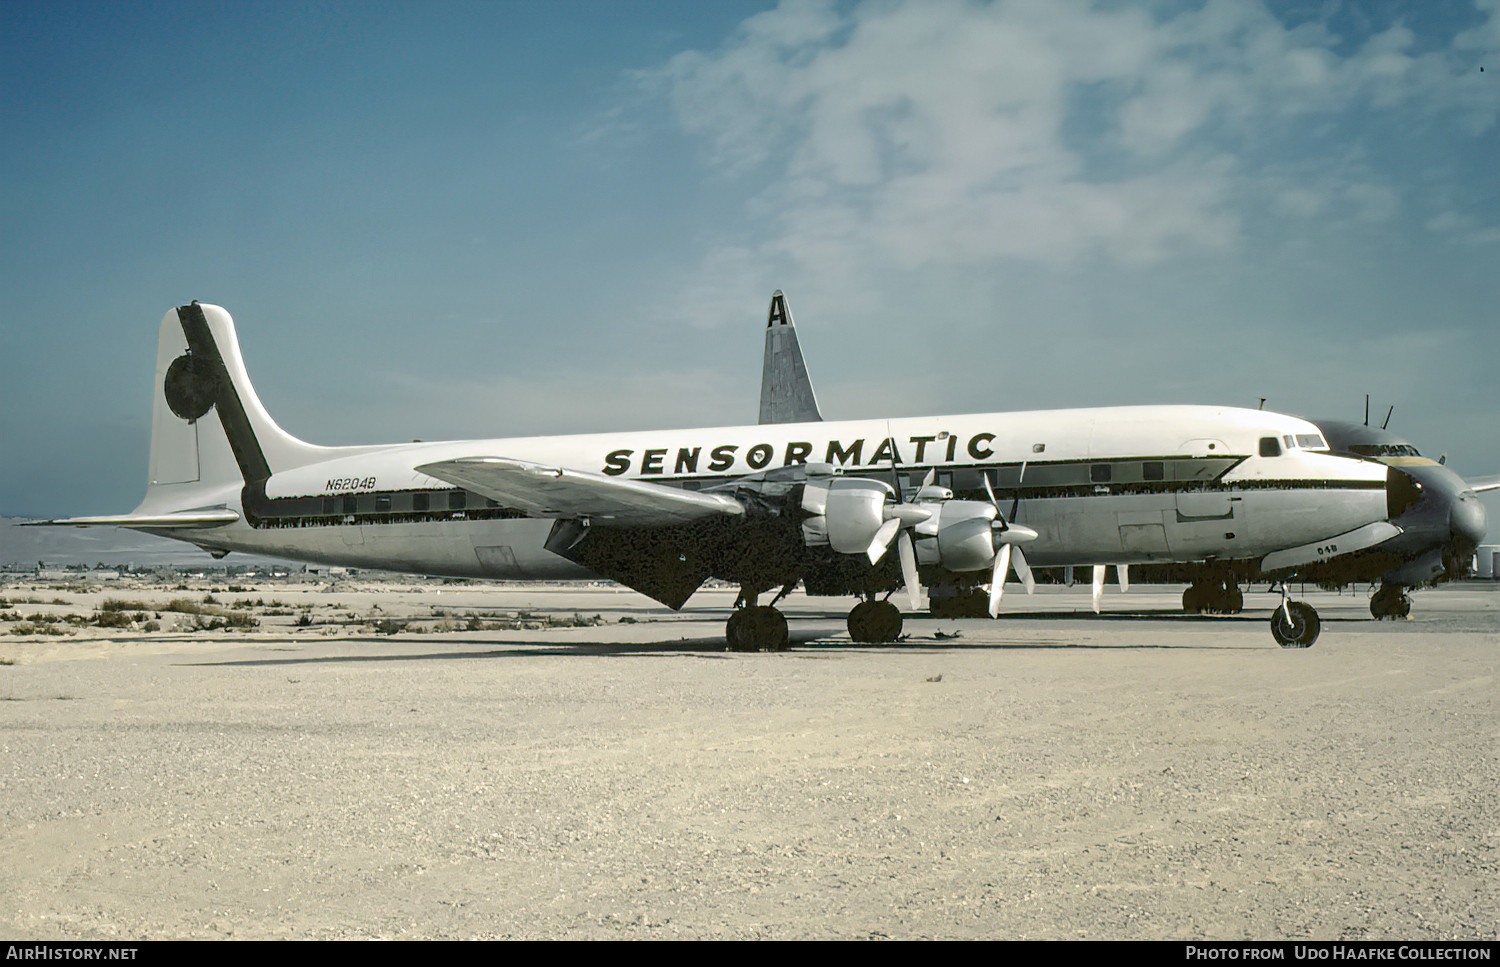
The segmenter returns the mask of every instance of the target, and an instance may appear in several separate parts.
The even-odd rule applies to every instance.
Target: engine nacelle
[[[827,480],[809,480],[804,487],[800,506],[811,515],[802,525],[803,539],[808,546],[826,546],[842,554],[870,553],[873,561],[897,534],[897,528],[911,528],[919,564],[938,565],[955,572],[991,569],[1000,546],[1007,541],[996,528],[999,511],[989,502],[951,499],[951,491],[926,486],[911,503],[899,502],[895,490],[880,479],[839,477]],[[1003,532],[1024,539],[1037,536],[1025,527],[1013,527]]]
[[[997,509],[989,503],[963,500],[948,500],[939,504],[933,517],[916,527],[916,547],[919,563],[939,565],[954,572],[986,569],[992,567],[998,548],[994,535],[993,524],[997,517]]]
[[[802,523],[804,542],[810,546],[828,546],[838,553],[853,554],[866,552],[886,519],[885,506],[895,498],[893,487],[880,481],[866,478],[839,477],[824,481],[809,481],[803,489],[802,508],[813,515]]]

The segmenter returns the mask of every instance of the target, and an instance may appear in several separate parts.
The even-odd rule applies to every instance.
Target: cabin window
[[[460,489],[449,493],[449,510],[463,510],[466,506],[466,493]]]
[[[976,470],[965,469],[953,471],[951,489],[958,491],[972,491],[982,489],[981,473]]]
[[[1112,475],[1112,466],[1109,464],[1092,464],[1090,470],[1090,478],[1092,483],[1106,483],[1110,482]]]
[[[1045,443],[1037,443],[1032,445],[1032,453],[1041,453],[1045,451]]]
[[[378,513],[387,513],[391,511],[392,507],[392,497],[387,494],[383,495],[377,495],[375,499],[375,511]]]
[[[1280,442],[1276,437],[1262,437],[1259,443],[1259,455],[1262,457],[1276,457],[1282,455],[1282,450]]]
[[[337,505],[336,498],[330,497],[325,497],[322,502],[324,515],[334,515],[337,511]]]
[[[1160,481],[1165,479],[1165,464],[1161,461],[1149,461],[1142,464],[1142,478],[1147,481]]]
[[[356,513],[357,502],[355,496],[347,496],[342,498],[342,513],[346,515],[352,515]]]
[[[413,494],[412,501],[412,509],[419,512],[428,510],[429,504],[429,495],[424,492]]]

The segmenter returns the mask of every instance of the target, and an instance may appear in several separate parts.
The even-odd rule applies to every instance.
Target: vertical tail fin
[[[781,291],[777,289],[773,294],[768,315],[759,419],[759,424],[814,422],[822,420],[797,337],[792,316]]]
[[[272,473],[326,458],[331,449],[305,443],[282,430],[265,410],[251,384],[241,355],[232,317],[223,308],[194,302],[168,312],[161,323],[153,398],[153,415],[148,490],[142,509],[167,504],[183,506],[187,501],[268,478]]]

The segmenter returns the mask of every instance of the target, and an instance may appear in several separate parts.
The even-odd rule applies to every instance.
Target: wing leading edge
[[[1262,572],[1272,574],[1330,559],[1334,556],[1342,556],[1374,547],[1401,534],[1401,528],[1386,521],[1377,521],[1362,526],[1353,530],[1321,540],[1273,552],[1263,558],[1260,565]]]

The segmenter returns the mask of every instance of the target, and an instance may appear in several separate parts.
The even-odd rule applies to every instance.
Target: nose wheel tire
[[[1318,637],[1320,630],[1320,621],[1315,610],[1311,606],[1301,602],[1292,602],[1286,607],[1279,607],[1273,612],[1270,623],[1273,636],[1282,648],[1303,648],[1310,647]]]

